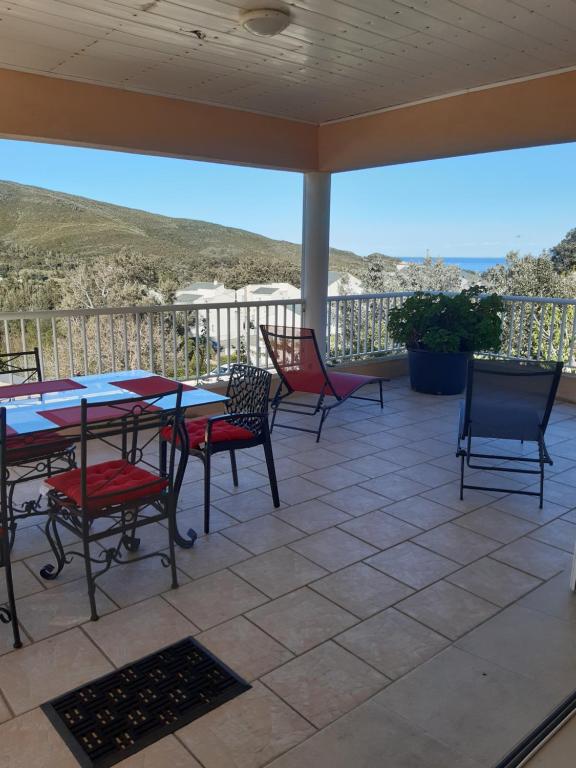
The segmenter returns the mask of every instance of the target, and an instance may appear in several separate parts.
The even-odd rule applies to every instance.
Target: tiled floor
[[[77,764],[38,708],[43,701],[182,637],[192,634],[253,685],[250,691],[121,764],[129,768],[260,768],[350,768],[385,765],[391,768],[487,768],[576,687],[576,598],[568,589],[568,571],[576,534],[576,406],[558,403],[549,430],[549,448],[558,463],[548,471],[546,507],[540,512],[536,499],[493,492],[468,491],[461,502],[458,493],[458,461],[454,457],[457,399],[416,396],[402,379],[387,384],[384,410],[363,401],[351,402],[331,414],[318,447],[310,435],[277,429],[274,438],[282,506],[272,507],[265,467],[258,449],[239,455],[240,489],[232,488],[227,460],[220,455],[214,462],[212,534],[200,538],[192,550],[177,552],[181,587],[170,591],[168,573],[156,558],[113,568],[99,581],[97,598],[102,619],[90,623],[81,564],[72,562],[57,583],[42,582],[38,569],[50,559],[42,530],[31,524],[19,531],[14,552],[19,614],[26,647],[12,651],[8,626],[0,629],[0,765],[12,768],[66,768]],[[191,461],[180,501],[180,527],[201,529],[201,468]],[[166,529],[158,524],[142,531],[144,551],[166,546]]]

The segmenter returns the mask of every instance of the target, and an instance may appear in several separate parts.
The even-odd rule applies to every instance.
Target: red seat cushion
[[[250,440],[255,437],[254,433],[247,429],[224,420],[213,423],[211,434],[211,441],[216,442],[239,441]],[[194,419],[187,419],[184,421],[189,440],[189,448],[196,449],[204,444],[206,425],[208,421],[208,417],[201,417]],[[164,439],[170,439],[172,432],[172,428],[166,428],[163,433]]]
[[[332,389],[327,387],[325,377],[322,372],[310,371],[293,371],[286,372],[286,378],[290,386],[294,391],[321,394],[323,390],[328,395],[335,395],[339,398],[345,398],[366,384],[378,381],[377,377],[346,373],[326,372]]]
[[[87,468],[87,511],[94,512],[105,507],[140,500],[157,495],[168,486],[168,481],[138,466],[131,464],[127,460],[120,459],[92,465]],[[81,469],[75,469],[47,479],[46,483],[80,506],[82,502],[81,483]]]
[[[33,435],[21,436],[12,436],[8,437],[6,446],[7,450],[6,460],[8,465],[12,465],[36,460],[56,454],[64,452],[73,448],[73,444],[70,440],[59,435],[48,432],[38,432]]]

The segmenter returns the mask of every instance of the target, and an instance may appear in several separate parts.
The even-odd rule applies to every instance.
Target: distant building
[[[238,306],[212,310],[208,308],[190,309],[188,316],[188,329],[191,336],[208,334],[213,348],[217,351],[219,338],[221,354],[235,354],[239,338],[241,343],[248,338],[252,350],[255,345],[256,336],[259,332],[258,325],[265,323],[299,327],[301,323],[301,304],[288,304],[264,308],[253,306],[249,308]],[[269,303],[279,301],[290,301],[299,302],[301,297],[300,289],[288,283],[249,284],[237,290],[226,288],[222,282],[194,282],[175,292],[175,304],[180,305],[241,304]],[[328,275],[328,295],[333,296],[362,293],[361,281],[349,273],[330,271]]]

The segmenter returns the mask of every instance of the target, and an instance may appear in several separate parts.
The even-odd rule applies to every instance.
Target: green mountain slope
[[[180,270],[198,278],[210,278],[212,269],[248,259],[262,259],[300,264],[300,246],[288,242],[270,239],[251,232],[202,221],[172,218],[45,189],[8,182],[0,182],[0,245],[18,248],[25,256],[26,267],[35,268],[34,254],[53,251],[71,259],[89,259],[129,247],[148,255],[161,256],[169,265],[178,265]],[[358,269],[362,263],[362,258],[352,252],[331,249],[332,269]]]

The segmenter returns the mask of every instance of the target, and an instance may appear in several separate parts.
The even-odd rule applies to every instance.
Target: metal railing
[[[222,304],[197,304],[0,313],[0,353],[38,347],[45,378],[56,378],[134,368],[141,368],[182,380],[211,381],[226,377],[229,364],[242,361],[269,368],[270,364],[259,330],[260,323],[297,328],[301,325],[303,302],[289,299],[266,302],[238,302]],[[567,371],[576,371],[576,299],[504,296],[503,336],[500,354],[519,359],[563,359]],[[403,354],[404,349],[390,337],[388,325],[390,310],[402,304],[411,292],[387,293],[328,297],[327,305],[327,357],[330,362]]]
[[[221,304],[197,304],[0,313],[0,353],[38,347],[44,378],[57,378],[106,372],[122,369],[144,369],[182,380],[214,380],[226,376],[228,365],[241,361],[268,368],[269,362],[259,328],[260,323],[299,328],[303,302],[294,300],[277,300],[269,302],[237,302]]]
[[[563,360],[567,371],[576,371],[576,299],[514,296],[502,296],[505,306],[500,356],[509,358],[531,360]],[[329,297],[327,304],[327,347],[329,359],[336,361],[398,354],[404,349],[392,340],[388,331],[388,320],[390,309],[401,305],[413,292],[395,292],[390,293]]]

